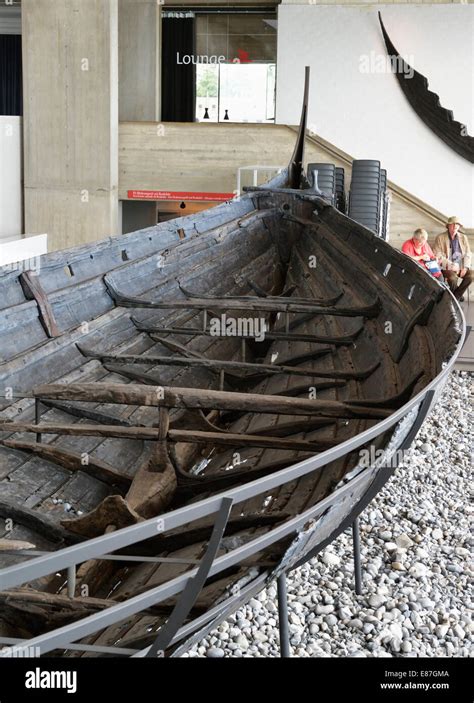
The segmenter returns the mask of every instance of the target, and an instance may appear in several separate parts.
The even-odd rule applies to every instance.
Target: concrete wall
[[[160,120],[161,86],[161,5],[155,0],[119,0],[119,119],[123,121],[134,120],[139,121]]]
[[[25,228],[28,233],[48,233],[51,251],[102,238],[118,232],[118,19],[117,0],[22,0],[22,17],[24,86],[24,118]]]
[[[460,216],[468,227],[474,227],[473,183],[473,166],[453,151],[424,125],[404,97],[392,73],[364,73],[360,71],[362,57],[373,53],[386,57],[386,52],[378,22],[376,6],[322,6],[318,4],[284,4],[279,6],[277,82],[277,123],[295,124],[299,119],[305,65],[311,65],[309,123],[318,134],[356,158],[380,159],[390,178],[402,187],[443,212]],[[386,27],[398,51],[410,59],[415,69],[428,77],[431,89],[440,95],[442,105],[453,110],[455,119],[467,125],[470,135],[474,134],[472,67],[473,53],[473,7],[469,5],[396,5],[380,6]]]
[[[20,235],[23,231],[22,218],[22,118],[15,116],[0,116],[0,237],[0,241],[9,238]]]
[[[292,153],[295,137],[286,127],[275,127],[271,125],[210,123],[137,123],[128,122],[120,124],[119,197],[126,200],[128,190],[160,190],[183,191],[232,192],[237,188],[237,167],[254,164],[286,165]],[[247,184],[251,185],[251,174]]]

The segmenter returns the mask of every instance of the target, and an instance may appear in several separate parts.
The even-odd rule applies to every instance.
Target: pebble
[[[459,573],[457,574],[463,573],[464,570],[462,566],[455,564],[448,564],[446,567],[446,569],[450,572],[455,573]]]
[[[407,534],[402,534],[395,539],[396,546],[406,549],[410,548],[414,543],[411,539]]]
[[[225,656],[225,653],[223,649],[218,647],[212,647],[207,650],[206,655],[207,657],[212,658],[221,658]]]
[[[338,613],[341,620],[349,619],[352,617],[352,613],[349,607],[343,607],[341,608],[340,608]]]
[[[449,625],[445,624],[439,624],[435,629],[435,635],[440,639],[444,639],[449,629]]]
[[[409,570],[410,574],[411,574],[416,578],[420,578],[426,576],[429,570],[427,566],[421,562],[417,562],[411,566]]]
[[[390,641],[390,645],[391,649],[395,652],[400,652],[401,646],[401,640],[397,637],[393,637]]]
[[[337,555],[331,552],[327,552],[323,555],[322,559],[323,563],[329,566],[337,566],[340,564],[341,560]]]
[[[393,561],[395,562],[392,562],[391,567],[393,570],[401,571],[405,571],[405,567],[404,566],[401,562],[397,561]]]
[[[393,551],[397,550],[397,544],[393,542],[386,542],[384,546],[387,551]]]
[[[385,601],[387,599],[382,595],[378,595],[374,594],[370,596],[368,601],[370,606],[377,608],[381,606]]]
[[[247,650],[249,647],[249,643],[246,636],[243,634],[239,634],[239,635],[235,640],[235,642],[241,650]]]
[[[328,614],[324,619],[325,622],[330,628],[338,623],[338,619],[335,615],[331,614]]]
[[[400,640],[402,640],[403,636],[402,628],[400,624],[401,623],[394,623],[389,626],[389,629],[392,635]]]

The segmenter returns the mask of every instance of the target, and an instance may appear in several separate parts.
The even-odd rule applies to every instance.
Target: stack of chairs
[[[345,183],[344,170],[342,167],[337,167],[332,163],[309,163],[307,169],[307,173],[310,186],[313,191],[318,192],[335,207],[339,210],[345,213],[346,209]]]
[[[379,236],[386,239],[388,232],[388,218],[387,175],[386,170],[382,169],[379,160],[354,160],[353,164],[348,213],[351,218],[365,226]]]
[[[335,167],[336,193],[336,208],[342,212],[346,213],[346,205],[345,182],[345,177],[344,168],[340,167]]]
[[[309,163],[307,169],[307,176],[311,190],[325,199],[340,211],[371,230],[383,239],[388,240],[389,222],[389,198],[387,188],[387,171],[381,168],[380,160],[353,160],[351,183],[349,197],[346,199],[344,168],[336,166],[330,163]]]

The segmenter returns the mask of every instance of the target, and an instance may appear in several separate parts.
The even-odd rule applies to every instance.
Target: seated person
[[[402,252],[406,254],[422,265],[439,281],[443,281],[443,278],[440,266],[428,242],[428,234],[425,229],[419,228],[414,233],[412,238],[404,243],[402,247]]]
[[[460,231],[462,226],[460,220],[454,216],[449,218],[446,224],[446,232],[437,236],[434,246],[434,251],[440,260],[443,274],[451,290],[456,298],[461,301],[463,300],[463,294],[473,281],[474,273],[471,267],[471,253],[469,243],[467,237]],[[462,279],[461,280],[458,286],[458,279]]]

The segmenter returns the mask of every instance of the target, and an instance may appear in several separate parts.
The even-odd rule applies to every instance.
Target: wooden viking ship
[[[350,526],[390,476],[442,388],[464,338],[464,319],[451,293],[414,262],[330,205],[324,197],[310,189],[302,173],[307,88],[299,136],[289,167],[269,183],[217,207],[137,232],[42,256],[36,271],[0,269],[0,530],[0,646],[39,647],[41,654],[72,657],[177,655],[268,582],[312,556]]]

